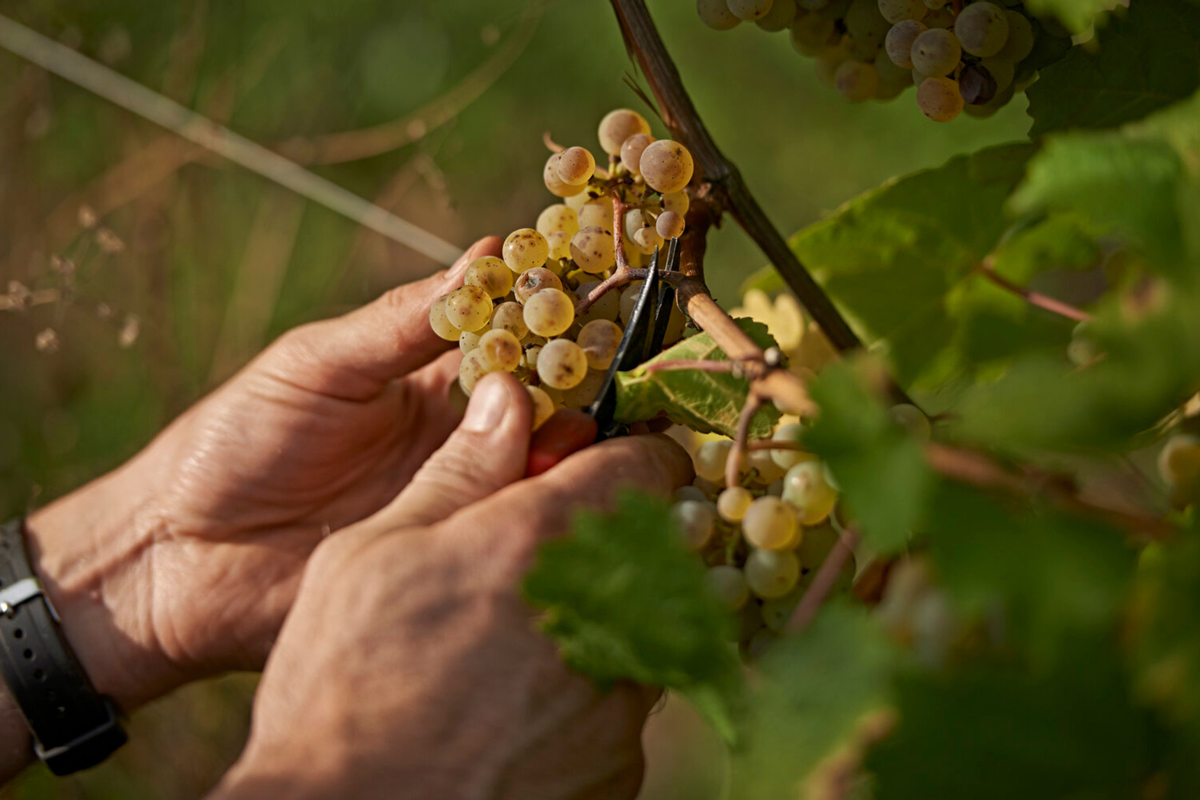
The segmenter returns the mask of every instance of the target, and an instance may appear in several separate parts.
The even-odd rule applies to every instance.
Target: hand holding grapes
[[[260,667],[292,601],[305,562],[324,535],[371,515],[395,497],[455,426],[458,416],[447,404],[447,388],[457,375],[459,355],[427,329],[429,303],[460,283],[467,262],[499,251],[500,240],[486,239],[476,244],[451,271],[393,290],[375,302],[341,318],[306,325],[284,335],[229,382],[188,411],[127,465],[35,514],[28,523],[31,552],[63,618],[67,634],[96,685],[128,710],[187,680],[224,669]]]
[[[516,588],[540,542],[565,532],[577,507],[609,504],[618,486],[631,485],[662,494],[687,481],[692,475],[687,455],[668,438],[652,436],[611,440],[573,455],[539,477],[523,481],[532,410],[528,394],[512,375],[498,374],[480,379],[462,425],[388,508],[319,545],[308,566],[296,602],[270,658],[256,699],[252,735],[243,757],[214,795],[222,800],[244,797],[393,797],[400,786],[407,797],[618,798],[635,796],[642,774],[640,729],[657,692],[625,684],[604,695],[563,667],[551,643],[538,634]]]

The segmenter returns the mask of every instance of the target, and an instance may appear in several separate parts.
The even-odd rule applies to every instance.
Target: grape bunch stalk
[[[606,115],[599,125],[599,142],[610,163],[608,169],[598,169],[594,153],[583,147],[555,148],[542,173],[547,190],[564,202],[550,205],[539,214],[534,227],[514,230],[503,243],[502,258],[484,257],[469,264],[463,286],[436,300],[430,311],[430,326],[440,338],[458,342],[464,354],[458,379],[459,399],[470,395],[477,381],[489,372],[504,371],[515,374],[527,387],[533,400],[535,429],[560,408],[583,409],[592,403],[614,358],[638,296],[641,281],[625,282],[620,293],[607,291],[616,271],[640,268],[645,257],[683,233],[690,200],[685,190],[694,173],[691,155],[681,143],[653,138],[649,123],[635,111],[620,108]],[[666,330],[664,347],[682,338],[688,318],[676,307]]]
[[[792,43],[800,53],[814,58],[818,77],[852,102],[893,100],[910,87],[916,87],[917,105],[929,120],[948,122],[964,112],[975,117],[989,117],[1037,79],[1038,66],[1031,57],[1040,36],[1066,37],[1067,32],[1052,21],[1043,22],[1031,16],[1018,0],[744,0],[696,0],[700,19],[715,30],[730,30],[746,20],[769,32],[790,31]]]

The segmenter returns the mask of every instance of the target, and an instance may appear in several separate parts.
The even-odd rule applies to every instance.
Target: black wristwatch
[[[22,519],[0,525],[0,674],[32,732],[34,751],[55,775],[65,775],[99,764],[128,740],[112,700],[97,693],[72,651],[60,627],[57,613],[44,593],[26,555]]]

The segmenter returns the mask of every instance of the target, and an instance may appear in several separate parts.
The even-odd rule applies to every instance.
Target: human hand
[[[433,300],[461,283],[466,264],[476,257],[499,254],[500,239],[480,240],[451,270],[393,290],[371,304],[342,317],[303,326],[285,334],[231,380],[190,409],[126,466],[35,514],[28,523],[31,557],[60,613],[68,637],[98,689],[114,697],[126,711],[188,680],[228,668],[260,668],[294,597],[305,562],[324,535],[369,516],[390,501],[452,430],[459,416],[447,405],[447,388],[456,376],[460,353],[429,330],[428,309]]]
[[[535,631],[532,612],[519,597],[518,583],[531,564],[539,544],[566,531],[577,508],[607,506],[621,485],[665,494],[691,478],[691,459],[667,437],[647,436],[610,440],[572,455],[539,477],[521,481],[529,439],[529,400],[511,376],[493,374],[480,381],[461,426],[400,495],[382,511],[320,544],[308,565],[295,603],[269,660],[256,697],[252,733],[245,752],[211,800],[269,796],[322,797],[516,798],[533,799],[634,797],[642,777],[641,727],[658,691],[624,684],[604,694],[563,666],[551,642]]]

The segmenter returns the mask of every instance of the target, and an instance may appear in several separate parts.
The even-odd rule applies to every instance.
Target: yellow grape
[[[838,67],[834,77],[834,85],[838,92],[851,102],[862,102],[874,96],[879,86],[879,76],[873,64],[854,60],[845,62]]]
[[[950,78],[942,77],[932,77],[927,79],[918,87],[917,102],[922,112],[930,119],[937,122],[948,122],[957,117],[963,109],[964,101],[958,83]]]
[[[503,330],[490,330],[480,338],[477,350],[482,356],[485,362],[495,370],[511,372],[517,368],[521,360],[523,353],[520,342],[511,332]]]
[[[561,153],[554,153],[548,159],[544,167],[543,176],[545,186],[551,193],[558,197],[567,198],[583,193],[587,184],[573,185],[562,181],[558,174],[558,166],[561,159]]]
[[[572,185],[586,184],[591,178],[595,171],[596,166],[594,156],[586,148],[575,146],[563,151],[556,167],[560,179],[565,183]]]
[[[773,0],[726,0],[730,12],[743,21],[755,21],[765,16],[772,8]]]
[[[717,504],[717,510],[720,517],[727,522],[733,523],[740,522],[744,517],[754,498],[750,491],[740,486],[735,486],[724,489],[718,497]]]
[[[588,369],[586,356],[581,348],[575,343],[566,339],[555,339],[544,346],[537,357],[536,369],[541,382],[555,389],[562,391],[575,387],[586,377]],[[552,292],[546,292],[535,297],[552,296]]]
[[[911,58],[914,70],[924,75],[938,77],[947,75],[956,68],[962,58],[962,49],[958,40],[952,32],[942,29],[934,28],[921,33],[914,39],[911,52]]]
[[[465,331],[461,333],[458,341],[460,349],[464,354],[472,351],[478,347],[482,334],[481,332],[473,332]]]
[[[714,30],[722,31],[729,30],[738,25],[741,21],[729,8],[725,0],[697,0],[697,13],[703,23]]]
[[[708,569],[706,573],[706,579],[711,590],[726,607],[735,611],[743,606],[749,598],[749,589],[742,570],[728,565],[718,565]]]
[[[488,324],[493,309],[491,297],[482,288],[475,286],[463,286],[447,295],[445,306],[445,314],[451,325],[463,331],[476,331]]]
[[[755,547],[764,550],[784,550],[794,548],[800,541],[797,535],[799,528],[796,512],[786,503],[780,499],[768,495],[754,500],[745,511],[742,521],[742,530],[748,542]]]
[[[549,246],[544,236],[534,229],[524,228],[512,232],[504,242],[502,250],[503,260],[513,272],[518,273],[544,265],[549,255]]]
[[[997,54],[1006,44],[1009,33],[1009,22],[1004,10],[998,6],[985,0],[977,0],[959,12],[954,25],[954,34],[966,52],[979,57],[989,57]]]
[[[914,40],[929,28],[917,19],[910,19],[899,22],[890,29],[885,40],[885,50],[889,59],[897,66],[910,70],[914,68],[912,55]]]
[[[678,527],[682,535],[685,546],[692,551],[698,551],[704,548],[710,540],[715,530],[715,516],[711,504],[705,501],[685,500],[673,506],[671,510],[672,519]]]
[[[623,335],[623,329],[614,322],[603,320],[593,320],[584,325],[576,338],[576,342],[585,352],[589,367],[594,370],[607,370],[613,361]]]
[[[602,149],[609,155],[619,156],[622,144],[630,137],[639,133],[650,134],[650,124],[638,113],[629,109],[618,109],[608,113],[601,121],[598,130],[598,136]]]
[[[703,443],[696,452],[693,458],[696,475],[705,480],[718,484],[724,481],[726,463],[733,443],[728,440],[711,440]]]
[[[553,401],[543,389],[535,386],[525,386],[532,400],[532,429],[536,430],[555,413],[555,409]]]
[[[491,330],[505,330],[511,333],[519,340],[523,340],[530,332],[524,321],[524,310],[520,303],[510,301],[498,305],[493,312],[491,323]]]
[[[615,265],[615,253],[612,233],[597,226],[583,228],[572,238],[571,247],[572,258],[580,269],[591,274],[601,273]]]
[[[685,228],[685,221],[682,215],[674,211],[664,211],[658,218],[656,225],[656,230],[659,236],[664,239],[673,239],[681,236]]]
[[[613,219],[613,205],[610,199],[604,198],[598,198],[587,202],[581,207],[578,213],[579,230],[589,227],[600,227],[612,233]]]
[[[924,5],[924,0],[878,0],[877,5],[882,16],[890,23],[894,25],[906,20],[921,20],[927,13],[929,9]]]
[[[743,570],[748,585],[752,592],[762,598],[775,598],[784,596],[797,585],[800,575],[800,561],[793,552],[776,552],[764,550],[755,550],[747,557]]]
[[[474,261],[468,266],[464,276],[464,284],[481,288],[493,299],[503,298],[512,289],[513,281],[513,274],[504,261],[493,256],[487,256]]]
[[[598,395],[603,384],[606,374],[605,372],[589,369],[583,380],[575,386],[562,392],[562,402],[567,408],[582,409],[590,406]]]
[[[645,148],[655,141],[654,137],[647,133],[637,133],[627,138],[622,144],[620,154],[622,164],[633,174],[640,174],[640,160]]]
[[[690,199],[686,192],[681,191],[679,192],[669,193],[662,196],[662,203],[664,211],[675,212],[685,217],[690,205]]]
[[[562,281],[552,271],[545,268],[535,268],[526,271],[517,278],[513,289],[514,295],[519,303],[525,304],[529,298],[538,292],[548,289],[563,291]]]
[[[618,318],[620,307],[619,292],[611,291],[604,294],[590,306],[586,312],[577,319],[582,323],[586,324],[595,320],[605,320],[615,322]],[[581,283],[575,293],[579,300],[583,299],[601,282],[594,280]]]
[[[446,308],[449,295],[445,295],[435,300],[431,307],[429,316],[431,328],[439,338],[449,341],[458,341],[462,331],[451,323],[448,317]]]
[[[531,332],[540,336],[551,337],[558,336],[569,329],[574,320],[574,304],[570,296],[563,292],[555,289],[546,289],[532,295],[524,304],[524,321]],[[584,362],[586,369],[586,356]]]
[[[564,232],[569,235],[573,235],[580,227],[576,210],[564,204],[553,204],[544,209],[538,216],[535,227],[538,232],[547,237],[556,232]]]
[[[685,188],[693,177],[694,165],[690,152],[680,143],[670,140],[659,140],[649,145],[642,154],[639,167],[647,185],[661,194],[677,192]]]

